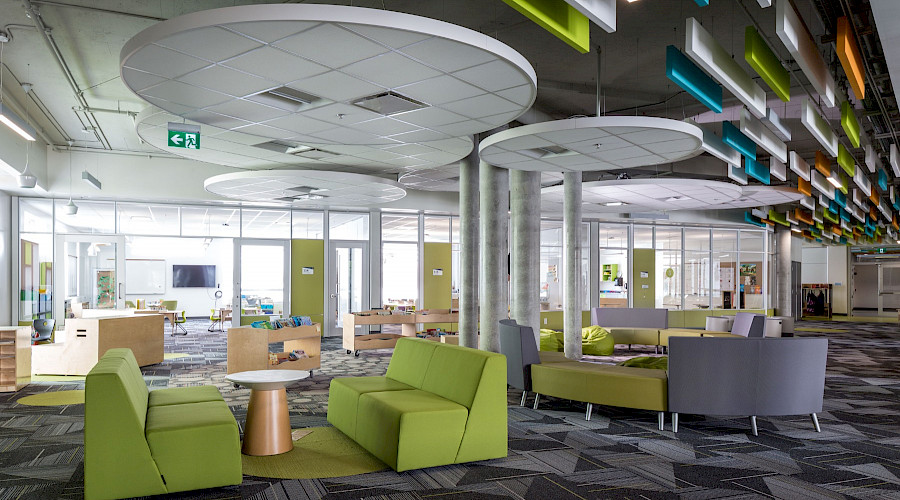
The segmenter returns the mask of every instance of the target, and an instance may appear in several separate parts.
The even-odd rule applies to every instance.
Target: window
[[[272,210],[242,209],[241,214],[241,236],[245,238],[267,238],[290,239],[291,235],[291,215],[290,211],[284,210]]]
[[[128,234],[140,235],[177,236],[181,233],[179,207],[175,206],[134,204],[118,203],[117,207],[118,219],[118,232]]]
[[[324,233],[324,214],[319,212],[292,211],[291,234],[291,239],[323,239]]]
[[[56,210],[56,233],[65,233],[106,234],[116,233],[115,224],[115,202],[97,202],[77,201],[78,210],[77,214],[71,215],[67,214],[65,210],[68,200],[55,200]]]
[[[638,249],[653,249],[653,226],[641,226],[635,225],[633,229],[634,248]]]
[[[335,213],[333,212],[329,214],[329,239],[336,240],[356,240],[369,241],[369,215],[366,213]]]
[[[718,309],[734,309],[738,307],[737,281],[737,252],[738,230],[712,230],[713,239],[712,246],[712,270],[713,276],[712,307]]]
[[[382,241],[397,241],[418,242],[418,215],[396,215],[382,214]]]
[[[451,243],[451,218],[448,216],[424,216],[424,242]]]
[[[410,308],[418,306],[419,288],[419,275],[420,269],[418,240],[419,236],[418,227],[419,219],[418,215],[408,215],[382,214],[382,296],[386,307]],[[449,230],[449,221],[446,221],[447,225],[445,232]]]
[[[240,237],[240,208],[193,207],[181,207],[181,236],[229,237]]]

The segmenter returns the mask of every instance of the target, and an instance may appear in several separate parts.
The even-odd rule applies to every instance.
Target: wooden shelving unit
[[[31,329],[27,327],[0,327],[0,392],[14,392],[29,384],[31,380]]]
[[[618,264],[602,264],[602,281],[613,281],[617,278],[618,274]]]
[[[365,311],[361,314],[357,313],[345,314],[343,318],[343,348],[347,350],[347,354],[354,353],[358,355],[361,350],[383,349],[395,347],[397,339],[403,336],[415,336],[417,332],[417,324],[424,323],[458,323],[458,313],[406,314],[379,314],[379,311]],[[385,333],[356,335],[355,331],[357,326],[368,325],[384,325],[387,324],[401,324],[401,334],[395,334]]]
[[[273,330],[254,328],[247,326],[228,328],[227,333],[227,374],[245,371],[275,369],[312,371],[320,368],[321,354],[321,325],[315,322],[313,325]],[[294,350],[302,350],[310,357],[292,361],[285,361],[275,365],[269,364],[269,344],[284,342],[284,351],[280,353],[282,357]]]
[[[826,318],[830,319],[832,316],[832,284],[801,284],[801,296],[803,303],[801,318],[812,317]],[[821,295],[825,296],[820,307],[817,300],[815,305],[808,304],[808,296],[811,294],[817,298]]]

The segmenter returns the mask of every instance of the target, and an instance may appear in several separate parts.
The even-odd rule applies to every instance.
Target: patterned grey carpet
[[[807,417],[759,418],[759,437],[752,436],[747,419],[683,415],[678,435],[656,429],[656,413],[596,406],[591,422],[584,421],[584,405],[543,397],[540,411],[518,407],[519,393],[509,393],[509,456],[505,459],[397,473],[391,471],[332,479],[274,480],[247,476],[239,486],[172,495],[166,498],[251,499],[479,499],[512,498],[528,499],[661,498],[708,499],[782,498],[789,499],[900,499],[900,331],[895,324],[802,322],[797,327],[821,330],[797,334],[830,338],[825,410],[819,417],[823,433],[815,433]],[[83,498],[83,405],[34,407],[17,404],[20,397],[41,392],[81,388],[82,383],[36,382],[17,393],[0,394],[0,499]],[[225,383],[225,333],[206,331],[207,321],[188,321],[189,336],[166,337],[165,352],[185,354],[143,370],[150,388],[213,384],[220,389],[241,423],[250,392]],[[328,382],[335,376],[384,374],[391,351],[365,351],[357,358],[344,352],[336,338],[324,340],[322,368],[287,391],[293,427],[325,425]],[[653,354],[645,349],[626,350],[620,345],[614,356],[593,360],[611,363],[632,356]]]

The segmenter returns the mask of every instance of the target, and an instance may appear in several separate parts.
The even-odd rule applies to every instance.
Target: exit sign
[[[200,149],[200,127],[196,125],[169,122],[168,125],[168,138],[167,143],[168,147],[177,148]]]

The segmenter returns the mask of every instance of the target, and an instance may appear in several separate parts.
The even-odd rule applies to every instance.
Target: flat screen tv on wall
[[[173,265],[173,287],[195,287],[212,288],[216,286],[216,265]]]

